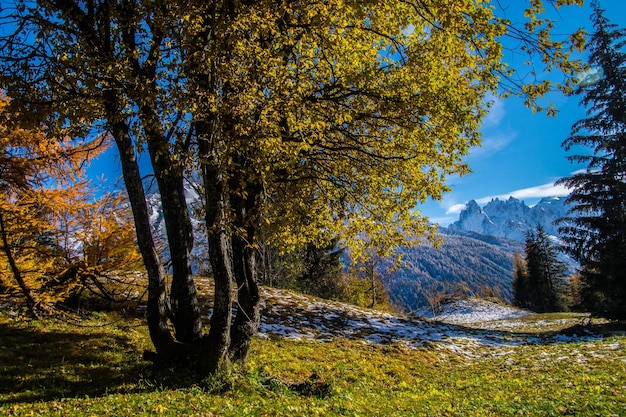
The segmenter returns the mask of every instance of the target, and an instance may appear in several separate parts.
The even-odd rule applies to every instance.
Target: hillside
[[[484,347],[499,348],[549,342],[582,341],[579,336],[565,336],[561,334],[547,334],[538,340],[536,333],[548,329],[569,327],[581,323],[581,317],[576,315],[558,317],[555,321],[551,319],[537,320],[534,324],[534,334],[522,333],[512,333],[539,315],[499,304],[475,298],[457,298],[438,306],[437,312],[427,307],[410,315],[386,313],[303,295],[295,292],[263,287],[262,319],[259,331],[261,337],[282,337],[294,340],[313,340],[327,342],[339,339],[360,340],[383,345],[399,343],[408,348],[428,346],[432,348],[450,350],[469,357],[479,354],[485,354]],[[598,340],[599,336],[588,334],[584,340]],[[493,332],[493,327],[510,332]]]
[[[501,328],[505,320],[512,330],[520,325],[515,319],[522,318],[532,314],[524,311],[477,299],[461,299],[449,304],[440,306],[441,310],[435,313],[425,308],[412,315],[390,314],[307,296],[294,292],[264,287],[261,325],[259,330],[261,337],[272,337],[277,336],[295,340],[314,340],[326,342],[338,339],[361,340],[376,344],[399,343],[409,348],[428,346],[432,348],[450,350],[469,357],[476,355],[485,347],[502,348],[524,344],[542,343],[549,339],[541,339],[525,334],[500,333],[484,330],[497,323]],[[575,325],[581,321],[575,315],[568,324]],[[479,328],[459,327],[457,324],[472,325]],[[547,327],[554,324],[546,321],[540,325]],[[563,335],[557,335],[555,340],[564,341]],[[568,322],[561,322],[560,326],[567,327]],[[580,340],[576,337],[568,340]]]
[[[499,237],[483,235],[471,232],[459,231],[443,228],[439,231],[443,239],[443,243],[438,249],[427,243],[416,247],[401,249],[403,264],[401,268],[393,270],[391,260],[382,263],[381,271],[392,302],[406,311],[412,311],[428,304],[428,297],[438,293],[461,291],[467,293],[483,293],[487,287],[497,290],[503,300],[511,300],[511,291],[513,256],[515,251],[522,253],[524,249],[524,243]]]
[[[263,288],[263,315],[259,337],[255,337],[246,369],[200,382],[192,380],[193,370],[156,369],[141,360],[140,352],[150,346],[144,318],[98,313],[74,323],[58,320],[31,321],[22,319],[12,306],[2,305],[0,312],[0,415],[48,415],[81,416],[100,415],[167,416],[399,416],[517,416],[588,415],[626,415],[625,363],[626,339],[623,335],[561,331],[581,321],[582,317],[569,315],[556,317],[536,315],[511,317],[507,308],[472,299],[476,311],[487,308],[492,313],[488,322],[482,313],[470,328],[416,317],[387,314],[304,296],[293,292]],[[463,304],[451,303],[441,311],[458,308]]]

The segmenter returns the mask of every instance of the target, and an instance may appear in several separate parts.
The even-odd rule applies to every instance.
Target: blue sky
[[[419,207],[432,221],[444,226],[457,220],[460,211],[469,200],[475,200],[482,206],[494,198],[507,199],[512,196],[533,206],[541,197],[567,195],[568,191],[562,187],[554,187],[554,181],[584,167],[572,165],[565,157],[569,154],[562,149],[561,144],[568,136],[573,123],[585,117],[585,109],[579,106],[580,96],[565,97],[561,94],[552,94],[549,98],[559,112],[556,118],[532,113],[520,99],[497,100],[482,128],[483,138],[482,147],[473,149],[466,159],[473,172],[461,178],[450,178],[449,183],[453,190],[440,202],[429,202]],[[575,6],[559,9],[559,15],[554,15],[554,19],[562,19],[564,32],[579,27],[585,27],[590,34],[593,30],[589,17],[591,13],[588,3],[582,8]],[[601,7],[606,11],[605,16],[620,27],[626,27],[626,0],[601,0]]]
[[[557,117],[549,118],[542,114],[532,114],[531,110],[525,107],[520,99],[496,100],[482,128],[483,142],[481,147],[473,149],[466,159],[473,172],[461,178],[453,177],[448,182],[452,189],[440,202],[431,201],[417,207],[433,221],[445,226],[458,219],[459,212],[469,200],[475,200],[482,206],[494,198],[507,199],[512,196],[533,205],[542,197],[567,195],[567,190],[554,186],[554,181],[570,174],[581,167],[572,165],[566,158],[567,154],[560,145],[569,134],[571,125],[585,116],[585,110],[578,105],[580,97],[576,96],[566,97],[561,94],[552,94],[549,98],[559,112]],[[580,27],[585,27],[589,32],[593,31],[589,17],[591,12],[588,0],[584,7],[573,6],[562,8],[553,17],[564,22],[558,28],[559,33],[569,33]],[[93,163],[89,171],[91,178],[105,173],[109,186],[122,174],[115,152],[108,152]],[[605,16],[621,27],[626,27],[626,0],[601,0],[601,5],[606,11]],[[507,0],[500,3],[523,4],[520,0]],[[142,154],[143,166],[147,166],[148,154]]]

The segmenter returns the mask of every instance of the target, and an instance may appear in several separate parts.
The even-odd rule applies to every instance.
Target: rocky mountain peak
[[[553,223],[558,219],[566,215],[567,209],[564,198],[558,197],[552,197],[544,198],[532,207],[527,206],[524,201],[511,197],[507,200],[493,199],[482,208],[472,199],[460,214],[459,220],[449,226],[451,230],[467,231],[476,233],[503,237],[520,241],[524,241],[528,230],[534,229],[540,224],[549,235],[558,235],[558,227]]]

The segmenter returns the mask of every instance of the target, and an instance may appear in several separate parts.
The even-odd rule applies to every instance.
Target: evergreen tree
[[[568,156],[569,160],[588,164],[585,171],[559,181],[574,190],[568,200],[572,207],[567,217],[561,220],[560,232],[569,252],[581,263],[582,297],[584,306],[592,311],[618,317],[626,317],[626,90],[626,54],[623,50],[626,40],[626,31],[618,28],[607,20],[598,4],[594,2],[592,19],[595,29],[589,43],[591,66],[597,70],[596,82],[581,82],[577,92],[582,95],[581,104],[588,108],[587,117],[573,124],[571,136],[564,141],[563,145],[567,151],[576,146],[583,146],[594,149],[592,154]]]
[[[540,225],[533,231],[529,231],[526,238],[525,257],[525,278],[522,285],[525,303],[524,307],[537,312],[559,311],[564,307],[561,301],[566,274],[566,265],[558,260],[556,247],[552,243],[549,236]]]
[[[516,251],[514,254],[513,263],[513,279],[512,283],[513,303],[516,306],[522,308],[529,308],[530,304],[527,267],[524,259],[520,253]]]
[[[337,246],[339,238],[333,238],[324,243],[316,244],[310,243],[299,249],[286,253],[282,253],[269,245],[262,246],[258,274],[263,278],[262,284],[280,288],[293,289],[308,294],[323,298],[341,301],[348,301],[343,298],[344,288],[344,267],[342,260],[344,249]]]
[[[326,244],[318,245],[309,243],[306,248],[303,255],[304,270],[300,279],[301,284],[307,293],[324,298],[331,299],[340,299],[342,290],[341,285],[341,278],[344,267],[341,260],[344,249],[337,248],[338,238],[335,238]]]

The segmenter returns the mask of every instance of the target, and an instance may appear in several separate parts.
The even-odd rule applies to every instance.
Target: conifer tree
[[[522,308],[529,308],[529,289],[528,276],[526,262],[520,253],[516,251],[514,254],[513,263],[513,279],[512,283],[513,303],[516,306]]]
[[[300,280],[306,291],[310,294],[324,298],[333,299],[339,299],[341,295],[340,279],[344,269],[341,259],[344,250],[336,247],[339,239],[335,238],[325,244],[317,245],[310,243],[307,245],[303,255],[304,269]]]
[[[46,135],[39,129],[21,129],[15,122],[27,116],[8,112],[9,98],[0,97],[0,275],[4,275],[3,286],[8,290],[17,289],[24,295],[29,309],[35,316],[50,309],[52,304],[65,298],[78,283],[77,273],[68,273],[69,266],[63,249],[72,244],[59,240],[63,230],[58,227],[63,218],[76,216],[88,193],[86,184],[80,177],[81,169],[91,156],[95,156],[102,150],[101,141],[68,143],[55,137]]]
[[[557,249],[550,240],[549,236],[539,224],[536,229],[528,232],[526,240],[525,255],[527,274],[528,308],[534,311],[539,312],[560,311],[563,307],[560,300],[567,269],[565,264],[557,258]]]
[[[587,108],[587,117],[572,125],[572,134],[562,143],[567,151],[576,146],[583,146],[592,149],[593,153],[568,156],[569,161],[588,164],[586,170],[563,179],[559,182],[571,188],[572,192],[568,200],[571,206],[568,216],[560,221],[560,230],[568,250],[581,265],[582,295],[584,305],[590,310],[620,317],[626,317],[626,54],[623,49],[626,44],[626,31],[609,22],[598,3],[594,3],[592,18],[595,30],[589,42],[590,64],[597,72],[594,82],[581,82],[576,92],[582,96],[581,104]]]

